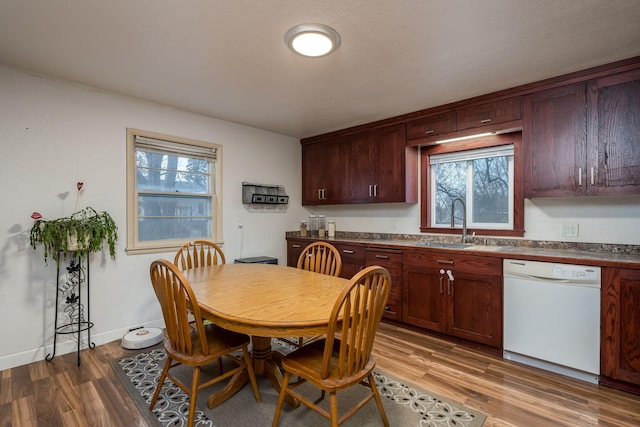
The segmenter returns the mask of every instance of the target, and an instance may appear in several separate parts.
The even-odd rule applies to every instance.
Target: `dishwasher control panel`
[[[572,265],[558,264],[553,264],[552,278],[559,279],[576,280],[599,281],[599,268]]]
[[[503,265],[503,276],[508,277],[525,278],[531,280],[538,281],[563,282],[571,284],[592,286],[596,287],[600,287],[601,271],[600,267],[543,262],[505,259]]]

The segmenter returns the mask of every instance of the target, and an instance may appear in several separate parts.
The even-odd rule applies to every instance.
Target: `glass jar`
[[[327,230],[328,228],[328,237],[335,237],[336,228],[334,220],[330,220],[326,223],[328,224]]]
[[[306,237],[307,235],[307,221],[303,220],[301,221],[300,222],[300,236],[302,237]]]
[[[316,215],[311,215],[309,216],[308,231],[313,232],[317,231],[318,229],[318,216]]]
[[[325,237],[326,225],[326,219],[325,215],[318,215],[318,236],[322,238]]]

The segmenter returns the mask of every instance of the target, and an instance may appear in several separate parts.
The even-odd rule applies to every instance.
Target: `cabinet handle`
[[[441,295],[443,292],[443,276],[440,276],[439,281],[439,289]]]
[[[301,246],[302,245],[294,244],[291,246],[294,248],[300,248]]]
[[[325,200],[326,200],[326,189],[322,189],[322,199]]]
[[[435,133],[435,130],[428,130],[424,132],[427,136],[428,135]]]
[[[352,250],[343,250],[343,253],[349,254],[353,254],[356,253]]]
[[[377,197],[378,193],[378,185],[376,184],[372,187],[374,187],[374,197]]]
[[[591,185],[595,185],[595,174],[594,167],[591,167]]]
[[[369,185],[369,197],[372,197],[372,185]]]
[[[454,261],[452,260],[437,260],[437,263],[440,264],[448,264],[453,265],[454,263]]]
[[[490,117],[489,119],[485,119],[480,121],[480,123],[484,124],[489,123],[491,123],[492,119]]]
[[[389,259],[389,256],[383,255],[376,255],[375,257],[378,259]]]
[[[578,171],[578,185],[581,186],[582,186],[582,168],[580,167]]]

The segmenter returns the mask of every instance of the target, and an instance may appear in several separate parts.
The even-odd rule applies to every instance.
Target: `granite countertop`
[[[603,266],[640,269],[640,245],[618,245],[614,244],[543,241],[486,237],[477,237],[469,240],[470,246],[460,247],[460,237],[445,236],[372,233],[338,232],[334,238],[326,238],[320,239],[330,242],[355,243],[366,244],[377,247],[395,246],[408,248],[426,248],[439,251],[451,251],[457,253],[469,253],[486,256],[490,255],[505,258],[512,258],[587,265],[592,264]],[[317,240],[318,236],[301,237],[299,232],[287,232],[285,237]]]

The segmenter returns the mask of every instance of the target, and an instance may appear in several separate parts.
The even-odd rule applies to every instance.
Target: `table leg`
[[[254,370],[257,375],[263,375],[267,377],[276,391],[280,393],[283,381],[282,372],[274,359],[274,355],[271,349],[271,337],[262,337],[252,336],[252,354],[254,362]],[[289,396],[286,396],[285,400],[291,407],[299,407],[299,402]]]

